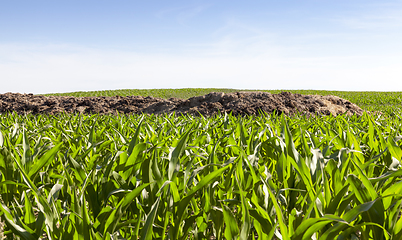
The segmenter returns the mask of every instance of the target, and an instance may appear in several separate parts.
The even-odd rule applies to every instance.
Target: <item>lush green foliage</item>
[[[306,90],[257,90],[273,93],[278,93],[285,91],[302,94],[321,95],[334,95],[348,100],[356,104],[363,109],[369,111],[380,111],[384,113],[392,115],[396,112],[400,111],[402,107],[402,92],[361,92],[339,91]],[[124,96],[134,95],[145,96],[150,96],[162,98],[168,98],[173,97],[186,99],[191,97],[203,95],[213,92],[224,92],[226,93],[240,91],[256,91],[254,90],[219,89],[206,88],[206,89],[199,88],[195,89],[187,88],[182,89],[136,89],[114,90],[100,91],[82,92],[47,94],[48,95],[77,96],[75,97],[102,96],[117,96],[115,95]]]
[[[6,224],[5,233],[8,238],[18,236],[22,239],[37,239],[42,236],[52,239],[208,239],[213,235],[218,239],[252,239],[256,236],[263,239],[402,239],[402,220],[400,216],[402,204],[401,134],[400,129],[402,121],[398,116],[323,116],[308,118],[302,116],[288,117],[274,115],[255,117],[218,116],[211,118],[183,116],[104,116],[94,115],[22,116],[7,114],[0,116],[0,173],[1,217]]]

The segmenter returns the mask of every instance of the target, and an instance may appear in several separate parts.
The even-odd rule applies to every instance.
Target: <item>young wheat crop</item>
[[[273,115],[241,117],[227,115],[208,118],[170,115],[158,116],[139,116],[73,115],[61,114],[56,116],[4,114],[0,116],[0,199],[1,218],[5,223],[4,234],[7,238],[34,239],[42,238],[55,239],[249,239],[256,237],[264,239],[402,239],[402,220],[400,216],[402,204],[402,184],[401,117],[388,118],[366,114],[362,116],[341,116],[291,117]]]

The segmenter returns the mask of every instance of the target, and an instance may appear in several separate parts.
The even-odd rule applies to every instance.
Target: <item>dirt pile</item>
[[[28,113],[39,114],[55,114],[63,112],[70,113],[78,112],[83,113],[116,114],[117,112],[127,114],[161,114],[173,112],[180,114],[186,114],[211,116],[217,113],[231,112],[235,115],[258,115],[261,111],[271,113],[275,110],[279,114],[283,113],[289,115],[299,112],[310,114],[315,113],[329,115],[337,115],[346,112],[350,115],[354,114],[361,115],[364,111],[356,105],[344,99],[334,96],[304,95],[285,92],[278,94],[272,94],[265,92],[250,92],[220,93],[214,92],[203,96],[194,97],[187,99],[181,99],[175,98],[165,99],[150,97],[134,96],[120,97],[122,96],[110,97],[86,97],[44,96],[29,94],[10,93],[0,94],[0,113],[11,112],[15,111],[20,114]]]

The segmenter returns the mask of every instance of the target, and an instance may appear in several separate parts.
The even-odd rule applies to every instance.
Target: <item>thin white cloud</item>
[[[362,9],[351,11],[346,12],[332,19],[333,22],[337,22],[342,24],[350,28],[355,29],[378,30],[390,29],[394,28],[398,28],[402,27],[402,3],[400,2],[398,3],[394,2],[391,4],[369,4],[362,6]]]
[[[63,45],[58,49],[56,45],[51,46],[49,51],[44,50],[48,46],[23,46],[13,45],[12,51],[0,44],[0,55],[4,56],[0,64],[0,78],[2,82],[1,92],[49,93],[56,92],[85,91],[107,89],[138,88],[172,88],[195,87],[215,87],[249,89],[311,89],[360,90],[393,91],[402,90],[402,71],[396,63],[402,61],[402,57],[374,56],[316,57],[291,57],[281,56],[280,51],[257,55],[244,53],[240,55],[222,56],[207,56],[195,54],[171,55],[149,54],[140,54],[133,52],[98,49]]]
[[[171,8],[163,9],[156,12],[155,15],[157,18],[162,19],[164,20],[169,18],[173,18],[181,25],[186,26],[188,22],[189,21],[197,16],[212,6],[212,4],[202,4],[204,5],[190,6],[183,6]]]
[[[352,17],[340,18],[334,20],[336,21],[354,29],[366,29],[370,30],[375,29],[386,29],[400,27],[402,26],[402,11],[399,13],[397,13],[392,16],[392,15],[379,16],[375,15],[369,15],[357,17]]]
[[[199,6],[191,7],[184,10],[177,14],[177,20],[180,24],[184,25],[187,24],[188,21],[193,18],[200,14],[211,6],[212,5],[201,5]]]
[[[215,40],[196,43],[185,44],[183,49],[187,52],[195,53],[204,56],[225,56],[225,57],[246,55],[249,56],[251,55],[256,56],[264,54],[270,54],[273,56],[292,47],[284,47],[276,43],[279,38],[278,34],[271,32],[265,31],[262,29],[235,18],[232,16],[230,17],[226,17],[222,26],[218,26],[216,30],[211,33],[210,37]]]
[[[246,34],[257,35],[261,35],[266,34],[266,31],[262,30],[262,29],[250,24],[245,23],[245,21],[234,15],[229,15],[224,18],[224,22],[222,26],[216,29],[213,33],[213,35],[218,36],[222,35],[223,34],[227,34],[228,32]]]
[[[165,19],[167,15],[172,14],[170,13],[175,13],[175,12],[184,10],[187,7],[181,6],[179,7],[175,7],[162,9],[155,12],[154,16],[160,19]]]

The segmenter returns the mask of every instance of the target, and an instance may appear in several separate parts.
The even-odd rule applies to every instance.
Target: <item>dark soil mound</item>
[[[218,93],[214,92],[203,96],[193,97],[185,100],[175,98],[165,99],[149,97],[135,96],[119,97],[77,97],[51,96],[47,97],[38,95],[13,93],[0,94],[0,113],[11,112],[15,111],[20,114],[28,113],[39,114],[55,114],[63,112],[72,113],[76,112],[85,113],[93,113],[108,114],[112,113],[139,114],[143,113],[150,114],[160,114],[173,112],[187,114],[211,116],[217,113],[231,112],[235,115],[257,115],[262,111],[268,113],[275,111],[279,114],[283,113],[289,115],[300,112],[310,114],[315,113],[329,115],[337,115],[346,112],[350,115],[353,114],[361,115],[364,111],[356,105],[344,99],[334,96],[304,95],[285,92],[278,94],[272,94],[264,92],[252,92]]]

